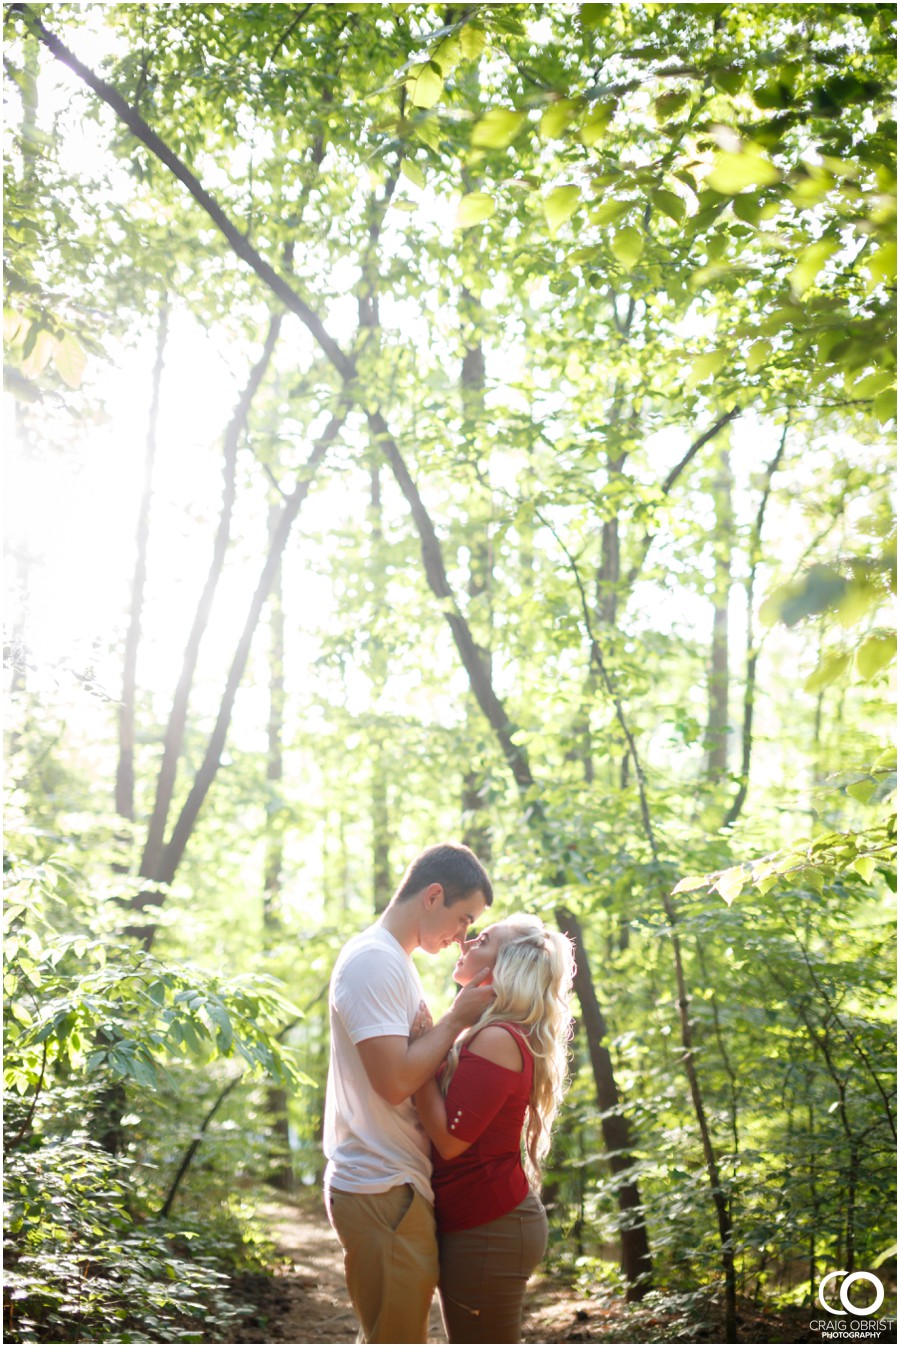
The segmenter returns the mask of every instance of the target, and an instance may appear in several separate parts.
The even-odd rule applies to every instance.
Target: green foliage
[[[6,1085],[21,1094],[37,1088],[44,1070],[81,1073],[87,1080],[100,1073],[154,1090],[166,1072],[166,1063],[186,1058],[200,1064],[239,1054],[252,1069],[269,1073],[276,1082],[296,1086],[304,1079],[293,1071],[289,1055],[272,1035],[275,1026],[299,1015],[272,978],[256,975],[223,980],[187,966],[167,964],[128,945],[55,932],[43,912],[43,896],[53,898],[58,873],[71,865],[60,856],[48,856],[38,865],[22,865],[8,855],[4,984],[7,1025]]]
[[[90,913],[95,899],[61,838],[49,852],[44,835],[28,830],[17,838],[7,835],[4,982],[6,1034],[4,1076],[9,1095],[5,1114],[6,1292],[7,1337],[12,1341],[202,1341],[229,1330],[242,1313],[228,1297],[228,1270],[253,1258],[246,1219],[213,1210],[204,1220],[165,1221],[152,1214],[158,1200],[140,1180],[139,1156],[110,1147],[109,1135],[132,1135],[153,1116],[156,1097],[185,1090],[176,1078],[184,1066],[192,1073],[219,1058],[242,1057],[249,1072],[295,1088],[308,1081],[275,1031],[298,1015],[271,976],[215,977],[195,966],[163,961],[108,937],[93,939],[77,929],[79,913]],[[156,1135],[156,1167],[170,1145],[164,1130]],[[62,915],[68,930],[55,929]]]
[[[138,1211],[132,1165],[112,1157],[74,1125],[69,1135],[35,1134],[28,1146],[13,1150],[6,1158],[4,1181],[7,1205],[6,1268],[4,1303],[7,1340],[18,1342],[114,1341],[119,1342],[202,1342],[227,1333],[240,1321],[241,1311],[228,1297],[228,1268],[240,1261],[241,1236],[238,1227],[215,1229],[191,1220],[165,1223]],[[69,1105],[91,1106],[90,1094],[68,1087]]]

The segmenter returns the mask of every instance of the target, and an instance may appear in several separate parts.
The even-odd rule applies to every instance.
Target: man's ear
[[[443,886],[439,883],[433,883],[426,887],[424,894],[424,903],[428,908],[443,904],[444,896]]]

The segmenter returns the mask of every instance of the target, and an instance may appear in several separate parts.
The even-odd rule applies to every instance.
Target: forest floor
[[[340,1246],[323,1212],[307,1203],[271,1202],[260,1212],[278,1249],[279,1271],[273,1276],[260,1273],[242,1273],[234,1280],[234,1299],[249,1311],[229,1341],[248,1344],[336,1344],[356,1342],[357,1323],[347,1300]],[[724,1341],[720,1312],[707,1306],[690,1314],[681,1302],[658,1303],[651,1307],[627,1305],[620,1297],[599,1292],[586,1299],[567,1282],[551,1276],[536,1276],[529,1285],[523,1339],[527,1343],[714,1343]],[[740,1307],[740,1341],[759,1344],[812,1343],[823,1341],[822,1335],[810,1328],[810,1310],[771,1311],[748,1302]],[[432,1309],[429,1342],[447,1343],[436,1300]],[[880,1340],[897,1341],[890,1332]]]

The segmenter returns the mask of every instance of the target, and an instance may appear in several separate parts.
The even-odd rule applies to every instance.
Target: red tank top
[[[521,1137],[532,1084],[534,1064],[527,1040],[520,1030],[506,1023],[499,1025],[514,1037],[522,1052],[523,1068],[519,1073],[475,1055],[465,1044],[445,1100],[448,1128],[458,1139],[472,1143],[464,1153],[452,1160],[444,1160],[432,1146],[436,1225],[440,1233],[451,1233],[484,1224],[511,1212],[528,1195],[529,1186],[521,1160]]]

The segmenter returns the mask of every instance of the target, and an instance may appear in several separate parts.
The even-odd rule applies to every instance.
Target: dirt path
[[[283,1261],[279,1275],[273,1278],[252,1275],[241,1278],[238,1289],[258,1310],[234,1338],[234,1342],[282,1344],[355,1343],[358,1326],[347,1297],[340,1246],[324,1214],[310,1207],[275,1201],[262,1208],[259,1214],[266,1222]],[[447,1343],[436,1303],[432,1310],[429,1340],[434,1343]]]
[[[251,1310],[229,1341],[236,1343],[279,1344],[350,1344],[356,1341],[357,1323],[348,1303],[339,1244],[318,1204],[271,1201],[259,1211],[277,1245],[281,1262],[278,1275],[242,1274],[233,1285],[236,1298]],[[628,1307],[621,1298],[598,1287],[590,1298],[582,1298],[567,1284],[539,1274],[528,1286],[523,1342],[548,1344],[589,1343],[700,1344],[722,1342],[721,1313],[711,1305],[690,1323],[683,1308],[664,1301]],[[771,1344],[820,1342],[820,1335],[810,1330],[809,1311],[793,1310],[774,1313],[745,1301],[740,1308],[740,1336],[743,1343]],[[431,1316],[429,1343],[447,1343],[436,1300]],[[895,1335],[889,1331],[879,1340],[896,1341]]]
[[[243,1302],[253,1306],[253,1312],[234,1335],[233,1342],[280,1344],[355,1343],[358,1324],[348,1302],[339,1244],[323,1213],[311,1206],[272,1201],[259,1212],[277,1245],[282,1267],[276,1277],[246,1273],[238,1279],[234,1290]],[[584,1332],[587,1315],[566,1287],[555,1292],[538,1280],[528,1297],[532,1304],[526,1320],[525,1342],[590,1341]],[[447,1343],[436,1297],[431,1313],[429,1343]]]

